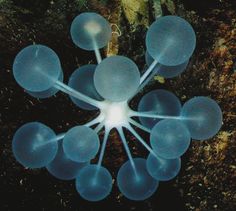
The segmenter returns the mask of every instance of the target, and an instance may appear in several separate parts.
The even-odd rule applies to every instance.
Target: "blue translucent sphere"
[[[180,158],[172,159],[164,159],[160,157],[157,157],[151,154],[149,154],[148,158],[146,163],[147,169],[150,175],[154,178],[159,181],[167,181],[172,179],[175,177],[176,177],[180,170],[181,166],[181,160]]]
[[[89,12],[87,12],[79,15],[73,20],[70,31],[73,42],[79,47],[86,50],[95,50],[96,48],[100,49],[107,45],[109,41],[111,38],[111,28],[109,22],[104,18],[98,14]]]
[[[94,78],[95,87],[100,95],[106,99],[114,102],[125,101],[127,100],[135,94],[139,86],[140,82],[140,75],[139,70],[135,63],[127,57],[121,56],[112,56],[103,60],[97,67],[95,71]]]
[[[94,83],[94,74],[96,67],[96,65],[90,65],[85,65],[75,70],[71,76],[68,85],[74,89],[96,100],[101,100],[103,99],[98,93],[95,88]],[[74,97],[70,96],[73,102],[78,106],[83,109],[88,110],[96,110],[97,108]]]
[[[140,112],[149,112],[157,115],[172,116],[179,116],[181,111],[181,104],[179,100],[174,94],[170,92],[165,90],[160,89],[158,90],[154,90],[150,92],[143,96],[140,102],[139,101],[138,110]],[[139,117],[141,123],[148,128],[152,128],[157,122],[161,120],[162,119],[154,118]]]
[[[58,151],[56,156],[53,161],[49,163],[46,167],[49,173],[53,175],[55,177],[62,180],[70,180],[75,179],[78,175],[81,169],[82,168],[87,165],[89,164],[87,163],[81,163],[75,162],[69,159],[65,154],[63,150],[62,143],[62,141],[59,141],[58,146]]]
[[[146,166],[146,160],[141,158],[135,158],[134,161],[136,169],[136,175],[135,173],[129,160],[120,167],[117,178],[117,182],[119,190],[124,194],[124,196],[131,200],[137,200],[135,201],[144,200],[148,198],[152,195],[154,194],[158,187],[158,181],[151,177],[147,171]]]
[[[176,66],[185,63],[192,55],[196,45],[196,38],[195,33],[191,25],[185,20],[179,17],[175,16],[165,16],[157,19],[150,27],[147,33],[146,40],[146,44],[148,52],[152,57],[160,63],[167,66]]]
[[[157,75],[161,76],[165,78],[171,78],[175,77],[179,75],[183,72],[184,72],[188,64],[189,60],[188,60],[182,64],[175,66],[167,66],[159,64],[155,67],[157,69],[152,71],[157,71]],[[145,57],[147,65],[149,66],[153,63],[154,59],[150,56],[148,52],[146,52]]]
[[[28,91],[35,92],[40,92],[45,91],[53,87],[55,83],[59,78],[61,74],[61,66],[59,58],[53,50],[45,46],[41,45],[30,45],[19,52],[16,57],[14,61],[13,68],[13,72],[15,79],[19,85]]]
[[[45,125],[41,123],[37,122],[30,122],[20,127],[16,132],[13,138],[12,147],[13,153],[17,161],[25,167],[32,168],[40,168],[45,166],[51,162],[55,158],[58,148],[58,143],[55,141],[56,137],[55,133],[51,129]]]
[[[102,166],[100,167],[97,165],[89,165],[81,169],[81,170],[77,178],[76,179],[76,188],[79,194],[85,199],[89,201],[98,201],[102,200],[107,197],[110,193],[112,189],[112,177],[108,170]]]
[[[192,138],[198,140],[203,140],[208,139],[214,136],[220,129],[222,125],[223,118],[222,117],[222,112],[218,104],[213,100],[207,97],[194,97],[185,103],[182,110],[181,115],[183,117],[183,121],[189,130]]]
[[[53,87],[49,89],[44,91],[38,92],[34,92],[26,91],[27,93],[33,97],[43,99],[48,98],[56,94],[59,90],[57,88]],[[64,76],[62,70],[60,76],[58,79],[58,81],[63,82],[63,80]]]
[[[190,134],[188,129],[182,121],[178,120],[171,119],[167,119],[159,122],[152,128],[150,139],[152,148],[156,153],[159,156],[166,159],[173,159],[178,158],[185,153],[188,148],[190,144],[191,139]]]
[[[96,132],[90,128],[85,126],[76,126],[69,130],[66,134],[63,140],[63,149],[67,157],[72,160],[78,162],[87,162],[94,158],[96,155],[99,149],[100,144],[99,139],[99,138]]]

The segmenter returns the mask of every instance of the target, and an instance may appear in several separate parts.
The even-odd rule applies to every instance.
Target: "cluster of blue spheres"
[[[63,71],[57,54],[51,49],[43,45],[30,45],[19,52],[14,60],[13,69],[14,77],[18,84],[25,89],[27,93],[36,98],[47,98],[56,94],[59,90],[68,94],[75,105],[82,109],[89,110],[100,110],[99,115],[93,120],[84,125],[78,125],[63,134],[57,134],[47,126],[39,122],[26,123],[17,130],[13,138],[12,145],[13,153],[18,162],[25,167],[34,169],[45,167],[55,177],[62,180],[75,180],[75,186],[80,196],[89,201],[100,201],[107,197],[112,190],[113,180],[110,172],[102,164],[103,157],[111,129],[117,129],[129,159],[119,169],[116,180],[118,188],[125,197],[131,200],[144,200],[155,194],[160,181],[167,181],[173,179],[179,173],[181,166],[181,156],[186,152],[190,145],[191,139],[198,140],[205,140],[211,138],[220,130],[222,123],[222,111],[215,101],[207,97],[201,96],[190,99],[183,105],[173,93],[162,89],[154,90],[144,95],[138,105],[137,111],[130,109],[129,102],[148,81],[156,74],[166,78],[172,78],[182,73],[186,68],[196,46],[195,32],[190,24],[182,18],[175,16],[166,16],[158,18],[148,29],[146,37],[146,57],[147,69],[142,76],[137,65],[127,57],[121,56],[112,56],[102,60],[99,50],[107,45],[111,38],[112,32],[110,24],[101,16],[95,13],[82,13],[75,18],[71,26],[71,36],[74,43],[82,49],[95,52],[98,64],[91,64],[82,66],[75,70],[71,76],[67,86],[63,81]],[[147,149],[149,153],[146,159],[138,157],[133,158],[129,149],[123,130],[125,127]],[[150,134],[150,144],[144,140],[132,127],[138,127]],[[105,127],[103,141],[100,141],[98,132]],[[98,163],[92,161],[99,152]]]

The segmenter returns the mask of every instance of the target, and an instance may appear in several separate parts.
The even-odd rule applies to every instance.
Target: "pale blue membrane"
[[[162,64],[157,65],[153,71],[154,72],[158,72],[155,74],[163,77],[166,78],[171,78],[175,77],[179,75],[183,72],[184,72],[189,62],[189,60],[188,60],[182,64],[175,66],[170,66],[160,65]],[[154,59],[150,56],[148,52],[146,50],[145,59],[148,66],[149,66],[153,63]]]
[[[30,92],[43,92],[52,88],[57,80],[58,80],[61,74],[61,66],[60,61],[56,53],[51,49],[45,46],[41,45],[30,45],[19,52],[16,57],[14,61],[13,68],[13,74],[15,79],[19,85],[25,89]]]
[[[218,104],[213,100],[207,97],[194,97],[188,101],[184,104],[182,110],[181,115],[185,124],[190,132],[192,138],[198,140],[203,140],[211,138],[218,133],[222,125],[223,118],[222,116],[222,112]]]
[[[51,97],[56,94],[59,90],[57,88],[53,87],[45,91],[39,92],[31,92],[26,90],[27,93],[33,97],[43,99]],[[63,72],[61,70],[61,72],[60,76],[58,80],[61,82],[63,82],[64,76]]]
[[[95,87],[99,94],[104,98],[111,101],[115,102],[126,101],[135,94],[138,89],[140,82],[140,75],[139,70],[137,66],[133,61],[126,57],[122,56],[112,56],[103,60],[97,67],[95,71],[94,78]]]
[[[191,139],[189,130],[181,120],[167,119],[159,122],[153,127],[151,132],[150,141],[152,147],[155,153],[159,156],[166,159],[173,159],[178,158],[186,152],[190,144]]]
[[[179,100],[174,94],[170,92],[165,90],[160,89],[158,90],[154,90],[148,93],[142,97],[138,105],[138,111],[141,112],[150,112],[151,114],[158,115],[169,116],[173,116],[175,117],[180,115],[181,109],[181,104]],[[140,122],[146,127],[150,129],[159,121],[162,119],[155,118],[139,117]]]
[[[98,201],[102,200],[107,197],[110,193],[112,189],[112,177],[111,175],[107,169],[101,166],[95,165],[88,165],[81,170],[77,178],[76,179],[76,189],[82,198],[83,198],[89,201]]]
[[[65,136],[63,140],[63,149],[67,157],[72,160],[76,162],[87,162],[94,158],[98,152],[100,144],[98,135],[97,134],[94,130],[86,126],[78,126],[71,128],[65,135]]]
[[[157,19],[150,27],[147,33],[146,40],[146,44],[148,52],[151,56],[153,58],[163,65],[170,66],[175,66],[180,65],[188,61],[194,51],[196,44],[196,38],[195,33],[191,25],[184,19],[177,16],[165,16]]]
[[[94,74],[96,67],[96,65],[88,64],[90,65],[85,65],[75,70],[71,76],[69,80],[69,81],[68,85],[72,88],[80,92],[81,93],[86,95],[96,100],[102,101],[103,99],[98,93],[95,88],[94,83]],[[78,99],[71,96],[70,95],[71,100],[79,107],[86,110],[97,110],[97,107],[93,106]]]
[[[133,159],[135,166],[136,171],[134,171],[130,161],[128,161],[122,165],[118,172],[117,181],[118,188],[125,197],[131,200],[135,200],[137,201],[144,200],[152,196],[156,191],[158,187],[159,183],[159,182],[148,174],[146,167],[146,160],[141,158],[136,158],[134,159]]]
[[[172,179],[177,176],[181,168],[181,160],[180,158],[170,159],[164,159],[160,157],[154,155],[150,153],[147,159],[146,165],[148,173],[154,178],[159,181],[168,181]]]
[[[109,22],[104,18],[98,14],[89,12],[85,12],[87,13],[82,13],[75,18],[72,23],[70,31],[73,42],[79,47],[85,50],[93,50],[102,48],[107,45],[109,41],[111,38],[111,28]]]
[[[82,168],[89,164],[88,162],[84,163],[75,162],[69,159],[65,154],[63,150],[62,143],[62,141],[59,141],[58,144],[58,151],[56,156],[53,161],[49,163],[46,167],[49,173],[51,174],[58,179],[65,180],[71,180],[76,178]]]
[[[17,161],[25,167],[30,168],[39,168],[44,167],[50,163],[55,157],[58,149],[58,144],[56,140],[56,135],[53,130],[41,123],[37,122],[31,122],[25,124],[18,129],[13,137],[12,146],[13,153]]]

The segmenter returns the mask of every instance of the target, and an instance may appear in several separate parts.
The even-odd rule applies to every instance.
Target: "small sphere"
[[[190,144],[191,139],[190,134],[188,129],[182,121],[178,120],[171,119],[167,119],[159,122],[152,128],[150,139],[151,145],[153,149],[156,153],[159,156],[166,159],[174,159],[179,157],[185,153],[188,148]]]
[[[147,170],[152,177],[159,181],[168,181],[176,177],[180,170],[181,166],[181,160],[180,158],[172,159],[164,159],[160,157],[157,157],[150,153],[147,159],[146,166],[147,166]]]
[[[45,91],[37,92],[31,92],[26,90],[27,93],[33,97],[43,99],[51,97],[56,94],[59,90],[57,88],[53,87]],[[60,76],[58,79],[58,81],[63,82],[63,80],[64,76],[62,70]]]
[[[76,179],[76,189],[81,196],[85,199],[89,201],[98,201],[102,200],[107,197],[110,193],[112,189],[112,177],[108,170],[105,168],[101,166],[95,165],[89,165],[81,169],[81,170],[77,178]]]
[[[96,155],[99,149],[100,144],[98,135],[97,134],[94,130],[88,127],[84,126],[76,126],[69,130],[66,134],[63,140],[63,149],[67,157],[72,160],[78,162],[87,162],[94,158]]]
[[[183,121],[189,130],[192,138],[198,140],[203,140],[208,139],[212,137],[216,134],[217,134],[220,129],[222,125],[223,118],[222,116],[222,112],[218,104],[213,100],[207,97],[194,97],[185,103],[182,109],[181,116],[183,117]]]
[[[181,111],[181,104],[179,100],[174,94],[170,92],[165,90],[160,89],[158,90],[154,90],[148,93],[142,97],[138,105],[138,111],[141,112],[149,112],[157,115],[172,116],[179,116]],[[154,118],[139,117],[140,122],[146,127],[151,129],[157,122],[161,120],[162,119]]]
[[[111,32],[112,34],[111,28],[109,22],[104,18],[98,14],[89,12],[87,12],[79,15],[73,20],[70,31],[73,42],[79,47],[85,50],[95,50],[96,48],[100,49],[107,45],[109,41],[111,38]]]
[[[75,162],[69,159],[65,154],[63,150],[62,143],[62,141],[59,141],[58,144],[58,151],[56,156],[53,161],[49,163],[46,167],[49,173],[53,175],[55,177],[62,180],[71,180],[76,178],[82,168],[89,164],[90,163],[81,163]]]
[[[185,63],[190,58],[194,51],[196,44],[196,38],[195,33],[191,25],[185,20],[177,16],[165,16],[157,19],[150,27],[147,33],[146,40],[146,44],[148,52],[151,56],[153,58],[163,65],[170,66],[176,66]]]
[[[12,147],[13,153],[17,161],[21,163],[24,167],[31,168],[39,168],[43,167],[47,165],[55,158],[58,148],[58,144],[55,140],[56,136],[54,132],[50,128],[43,124],[38,122],[31,122],[26,124],[25,124],[18,129],[15,134],[13,138]]]
[[[147,171],[146,166],[146,160],[141,158],[135,158],[134,161],[135,166],[136,170],[136,175],[130,161],[128,161],[122,165],[120,169],[119,170],[117,178],[117,182],[119,190],[124,194],[124,196],[131,200],[135,200],[137,201],[144,200],[148,198],[152,195],[154,194],[157,189],[159,184],[158,181],[151,177]]]
[[[103,60],[97,67],[95,71],[94,78],[95,87],[100,95],[106,99],[115,102],[126,101],[135,94],[138,89],[140,82],[140,75],[139,70],[135,63],[127,57],[121,56],[112,56]]]
[[[14,61],[13,67],[13,71],[14,77],[18,84],[22,87],[28,91],[35,92],[40,92],[45,91],[53,87],[55,83],[59,78],[61,74],[61,66],[59,58],[53,50],[45,46],[41,45],[30,45],[19,52],[16,57]]]
[[[179,75],[183,72],[184,72],[189,62],[189,60],[188,60],[182,64],[175,66],[167,66],[160,64],[158,64],[155,68],[157,72],[157,74],[155,74],[165,78],[171,78],[175,77]],[[148,52],[146,51],[145,57],[147,65],[149,66],[153,63],[154,59],[150,56]],[[154,69],[153,71],[155,71]]]
[[[94,74],[96,67],[96,65],[95,65],[89,64],[91,65],[85,65],[75,70],[71,76],[68,85],[72,88],[96,100],[98,100],[100,101],[104,99],[100,96],[95,88],[94,83]],[[97,110],[97,107],[93,106],[78,99],[71,96],[70,95],[71,100],[78,106],[83,109],[88,110]]]

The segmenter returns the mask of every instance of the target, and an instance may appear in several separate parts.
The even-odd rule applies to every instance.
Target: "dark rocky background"
[[[236,105],[236,1],[230,0],[157,0],[150,1],[138,0],[40,0],[0,0],[0,210],[68,210],[91,211],[103,210],[178,211],[190,210],[203,211],[217,210],[222,211],[236,211]],[[153,197],[143,202],[133,202],[125,199],[114,184],[112,194],[105,200],[98,203],[92,203],[82,200],[76,192],[73,182],[64,182],[56,179],[49,175],[45,169],[32,170],[23,168],[13,157],[11,149],[11,140],[17,128],[28,121],[40,121],[51,127],[58,133],[63,132],[77,124],[81,124],[91,119],[96,113],[82,111],[75,106],[66,95],[60,93],[50,99],[42,100],[35,99],[26,94],[15,82],[12,73],[12,65],[15,55],[24,47],[33,43],[39,43],[47,45],[56,51],[60,58],[64,71],[66,82],[75,68],[84,64],[96,62],[93,53],[81,50],[73,45],[69,32],[70,24],[74,17],[84,11],[95,11],[103,15],[112,23],[113,36],[108,48],[104,50],[103,55],[122,54],[130,57],[139,65],[140,70],[144,69],[145,33],[149,24],[159,15],[174,14],[184,17],[192,24],[197,34],[197,48],[186,72],[179,77],[169,80],[157,77],[150,83],[148,87],[133,100],[132,105],[135,109],[141,96],[152,89],[164,88],[173,92],[184,102],[194,96],[199,95],[210,96],[218,102],[223,110],[224,122],[222,129],[212,140],[201,142],[193,142],[189,150],[183,157],[183,163],[181,172],[177,178],[167,183],[161,183],[159,189]],[[111,136],[105,156],[104,165],[110,169],[114,178],[120,165],[127,159],[122,146],[115,131]],[[129,135],[130,145],[134,156],[147,155],[143,148]]]

